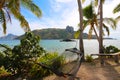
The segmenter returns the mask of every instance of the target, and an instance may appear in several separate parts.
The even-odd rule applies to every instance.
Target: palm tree
[[[98,22],[99,22],[99,19],[97,18],[98,17],[98,14],[97,15],[93,6],[92,3],[84,8],[83,10],[83,15],[85,19],[83,20],[83,29],[84,29],[88,26],[91,28],[89,29],[89,36],[88,37],[91,38],[93,30],[97,38],[98,42],[99,42],[99,37],[96,30],[96,28],[99,29]],[[106,25],[106,23],[109,24],[113,29],[116,29],[116,23],[115,20],[111,18],[103,18],[103,27],[106,30],[108,35],[110,34],[109,27],[108,25]],[[77,33],[79,32],[79,29]],[[104,31],[103,31],[103,34],[104,34]],[[95,28],[95,27],[97,27]]]
[[[0,21],[2,25],[3,29],[3,32],[6,33],[6,23],[7,21],[11,21],[11,17],[10,16],[11,14],[15,16],[14,17],[20,21],[20,24],[22,28],[26,31],[30,31],[30,29],[29,25],[27,21],[21,13],[20,9],[21,7],[22,6],[28,9],[29,10],[38,17],[41,17],[42,13],[38,6],[34,4],[32,0],[1,0],[0,3]]]
[[[79,18],[80,24],[79,28],[80,27],[79,31],[80,29],[79,40],[79,47],[80,51],[83,55],[82,61],[83,59],[83,62],[85,58],[84,57],[84,51],[83,38],[83,14],[82,7],[81,0],[77,0],[79,12],[79,16],[81,16]]]
[[[103,46],[103,4],[105,0],[95,0],[96,5],[98,5],[98,12],[100,15],[99,29],[99,53],[102,54],[103,54],[104,51],[102,50],[104,49]],[[101,63],[103,66],[104,63],[104,61],[101,56]],[[98,4],[99,2],[99,6]]]

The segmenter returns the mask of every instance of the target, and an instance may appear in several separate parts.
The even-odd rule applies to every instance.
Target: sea
[[[76,48],[80,49],[79,48],[79,40],[76,39],[72,42],[62,42],[59,40],[40,40],[40,43],[39,43],[41,47],[43,47],[46,51],[51,52],[59,52],[57,53],[61,54],[65,52],[65,49]],[[84,43],[85,55],[88,54],[88,55],[91,54],[95,54],[99,52],[99,45],[97,40],[96,39],[92,39],[88,40],[89,39],[84,39],[83,41]],[[103,39],[103,44],[105,47],[111,45],[112,45],[120,49],[120,40],[105,39],[104,41]],[[20,44],[20,40],[0,40],[0,44],[5,44],[11,47],[12,49],[15,45],[19,45]]]

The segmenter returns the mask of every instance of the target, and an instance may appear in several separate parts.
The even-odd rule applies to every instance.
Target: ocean
[[[60,40],[40,40],[40,46],[44,48],[46,51],[53,52],[57,52],[61,54],[62,53],[66,50],[64,49],[74,48],[75,47],[79,49],[79,40],[75,40],[74,42],[60,42]],[[84,39],[84,44],[85,54],[92,54],[100,52],[99,51],[99,45],[97,40],[95,39],[87,40],[89,39]],[[115,46],[120,49],[120,40],[113,40],[105,39],[107,40],[103,40],[103,44],[105,47],[111,45]],[[0,44],[5,44],[11,47],[15,47],[13,46],[18,45],[20,44],[20,40],[0,40]]]

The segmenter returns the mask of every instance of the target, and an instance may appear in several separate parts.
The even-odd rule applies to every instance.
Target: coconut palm
[[[78,5],[79,17],[80,15],[79,19],[80,23],[79,29],[80,27],[79,31],[80,29],[79,40],[79,47],[80,51],[83,55],[82,61],[83,59],[84,61],[84,51],[83,38],[83,14],[82,7],[81,0],[77,0]]]
[[[96,28],[99,30],[98,21],[99,23],[98,14],[96,14],[95,10],[92,4],[92,2],[90,5],[86,6],[83,10],[83,15],[85,19],[84,18],[83,25],[83,29],[85,29],[88,25],[90,27],[89,32],[89,36],[87,37],[91,38],[92,34],[93,30],[99,42],[99,37],[97,33]],[[114,29],[116,29],[116,23],[114,19],[110,18],[103,18],[103,27],[105,31],[106,29],[108,36],[110,33],[109,28],[108,24],[109,25]],[[107,22],[108,25],[106,25]],[[104,30],[103,33],[104,35]],[[77,33],[78,33],[78,32],[77,31]]]
[[[29,25],[27,21],[21,13],[20,8],[22,7],[20,6],[27,8],[29,10],[38,17],[41,17],[42,13],[38,6],[34,4],[32,0],[0,0],[0,21],[2,25],[3,29],[3,32],[6,33],[6,23],[7,21],[11,21],[11,16],[10,18],[11,14],[15,16],[14,17],[20,21],[20,24],[22,28],[26,31],[30,31],[30,29]]]

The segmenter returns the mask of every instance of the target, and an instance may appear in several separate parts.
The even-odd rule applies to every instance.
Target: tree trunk
[[[102,54],[103,54],[103,28],[102,30],[103,24],[103,11],[102,0],[100,0],[100,22],[99,35],[99,53]],[[104,62],[101,56],[101,64],[104,64]]]
[[[83,55],[82,61],[83,60],[84,61],[85,60],[84,51],[83,38],[83,13],[82,9],[81,0],[77,0],[78,4],[79,14],[80,28],[79,43],[79,47],[80,51]]]
[[[0,11],[3,6],[4,6],[5,0],[0,0]]]
[[[93,27],[93,29],[97,38],[97,39],[99,43],[99,39],[96,29],[95,31],[95,27]]]

